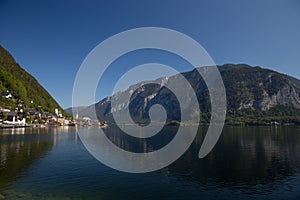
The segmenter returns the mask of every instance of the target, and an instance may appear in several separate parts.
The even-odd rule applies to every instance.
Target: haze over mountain
[[[19,66],[14,59],[13,56],[0,45],[0,92],[8,91],[12,94],[13,98],[12,100],[2,97],[0,97],[0,107],[12,106],[13,107],[17,104],[20,99],[23,103],[26,108],[36,108],[40,110],[48,111],[54,113],[55,108],[62,109],[59,105],[53,98],[39,83],[35,78]]]
[[[226,64],[218,67],[224,82],[227,98],[227,118],[226,122],[229,124],[267,124],[274,120],[284,123],[300,123],[300,81],[292,77],[270,70],[259,67],[254,67],[244,64]],[[98,120],[112,121],[112,116],[111,112],[120,112],[129,108],[131,116],[136,122],[149,122],[149,108],[153,105],[158,103],[164,106],[168,114],[168,120],[180,120],[180,109],[176,97],[164,86],[171,82],[175,82],[181,76],[175,75],[173,77],[156,79],[157,84],[151,84],[139,83],[131,87],[124,91],[114,94],[116,98],[121,98],[126,93],[132,93],[130,104],[121,104],[116,108],[111,108],[111,97],[106,97],[94,105],[79,108],[76,111],[80,117],[89,116],[95,105]],[[208,90],[205,83],[197,71],[197,70],[181,73],[190,83],[197,95],[202,116],[200,120],[204,123],[209,122],[210,114],[210,103]],[[189,97],[187,96],[184,103],[191,106],[182,109],[188,109],[192,115],[196,103],[190,102]],[[132,88],[139,88],[133,92]],[[71,113],[71,109],[67,109],[67,112]],[[183,87],[182,92],[185,92]]]

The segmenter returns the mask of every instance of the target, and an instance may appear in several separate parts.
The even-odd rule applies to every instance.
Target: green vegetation
[[[0,97],[0,107],[15,107],[19,100],[21,100],[26,108],[35,108],[39,110],[47,111],[53,113],[55,108],[63,110],[58,104],[44,88],[39,84],[37,80],[28,73],[18,65],[12,56],[0,45],[0,92],[8,90],[12,93],[14,99],[7,99],[4,97]]]
[[[278,122],[280,126],[281,125],[300,125],[300,109],[295,109],[294,107],[280,106],[276,106],[267,111],[262,111],[250,109],[240,110],[227,110],[226,124],[231,125],[242,125],[240,126],[247,125],[271,125],[272,122]]]
[[[292,77],[270,70],[259,67],[254,67],[244,64],[226,64],[218,67],[222,77],[226,91],[227,104],[226,125],[238,125],[242,126],[251,125],[300,125],[300,81]],[[129,106],[130,114],[133,120],[139,124],[149,124],[149,110],[153,104],[161,104],[166,110],[168,124],[176,125],[180,122],[181,109],[183,109],[192,116],[195,114],[196,105],[187,94],[182,100],[184,105],[190,105],[180,109],[177,98],[167,87],[155,84],[145,84],[139,83],[134,86],[138,89],[132,94]],[[201,115],[200,120],[200,124],[209,124],[211,116],[211,105],[209,93],[212,91],[218,95],[218,90],[211,87],[209,91],[204,81],[197,70],[181,73],[190,83],[196,93],[200,107]],[[113,118],[111,112],[110,98],[108,97],[95,104],[98,119],[113,122]],[[80,108],[80,116],[89,116],[90,109],[94,109],[92,107]],[[175,75],[168,78],[168,82],[177,83],[181,76]],[[179,85],[177,87],[178,93],[185,94],[187,90]],[[130,88],[122,93],[131,93]],[[198,122],[191,121],[185,124],[193,124]]]
[[[260,102],[264,97],[264,94],[271,96],[275,95],[282,88],[287,85],[296,87],[294,85],[290,80],[288,76],[269,70],[258,67],[238,67],[240,65],[236,65],[236,67],[222,71],[222,66],[221,69],[221,74],[225,85],[228,103],[228,107],[231,109],[239,109],[241,102],[248,102],[246,101],[252,99],[256,102]]]
[[[228,107],[226,120],[226,124],[231,125],[269,125],[272,123],[276,122],[280,125],[300,125],[300,110],[297,105],[299,105],[299,100],[297,100],[300,92],[300,86],[298,80],[283,74],[278,73],[267,69],[263,69],[259,67],[255,67],[236,65],[227,65],[219,67],[226,89]],[[273,101],[277,105],[269,109],[265,109],[271,104],[262,100],[266,97],[272,98],[272,96],[277,95],[280,90],[281,98]],[[253,104],[247,108],[241,108],[241,103],[247,104],[247,102]]]

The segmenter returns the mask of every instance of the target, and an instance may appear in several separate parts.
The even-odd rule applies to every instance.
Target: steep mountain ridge
[[[259,67],[254,67],[244,64],[226,64],[218,67],[224,82],[227,98],[227,117],[228,121],[247,121],[249,116],[253,120],[257,118],[267,117],[269,121],[279,119],[271,117],[277,116],[276,110],[281,113],[281,117],[297,117],[300,109],[300,81],[292,77],[270,70]],[[124,110],[129,108],[131,116],[135,121],[147,121],[149,117],[148,111],[151,106],[158,103],[163,105],[167,111],[169,120],[179,120],[180,111],[176,97],[164,86],[171,82],[176,83],[181,76],[176,75],[162,78],[156,80],[156,84],[151,84],[139,83],[130,87],[126,90],[113,95],[117,98],[122,98],[122,95],[131,93],[131,102],[126,104],[122,104],[112,108],[110,103],[111,97],[107,97],[95,104],[98,119],[103,120],[112,120],[111,113]],[[181,73],[190,83],[196,93],[200,105],[200,109],[202,113],[202,120],[209,121],[210,111],[210,103],[208,90],[205,83],[197,70]],[[184,101],[187,107],[180,109],[187,109],[193,116],[196,104],[190,102],[188,95]],[[80,110],[79,116],[88,116],[94,106],[92,105]],[[185,92],[183,87],[181,92]]]
[[[45,111],[50,111],[48,112],[54,113],[55,108],[62,109],[56,101],[52,97],[39,83],[35,78],[19,66],[14,59],[13,56],[0,45],[0,92],[6,91],[10,91],[14,97],[14,101],[12,100],[8,100],[4,97],[0,97],[0,106],[4,107],[7,106],[15,106],[20,99],[26,107],[29,107],[41,109]]]

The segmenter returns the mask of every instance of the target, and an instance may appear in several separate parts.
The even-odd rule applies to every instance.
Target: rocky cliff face
[[[242,64],[239,65],[227,64],[218,67],[222,76],[226,90],[227,98],[228,110],[243,110],[248,109],[260,111],[266,111],[277,106],[282,106],[293,107],[300,110],[300,84],[299,80],[293,78],[276,72],[258,67],[252,67]],[[121,99],[126,95],[131,95],[131,99],[130,103],[121,103],[112,107],[110,102],[112,98],[108,97],[95,104],[98,118],[102,120],[111,120],[111,112],[118,112],[129,108],[131,116],[134,120],[149,119],[149,108],[153,105],[158,103],[164,106],[167,112],[168,119],[173,119],[178,120],[180,115],[180,109],[176,96],[166,87],[169,82],[176,83],[181,76],[176,75],[173,77],[157,79],[154,84],[141,83],[131,86],[128,90],[114,94],[117,99]],[[208,91],[204,81],[195,69],[182,74],[190,83],[197,95],[201,112],[210,112],[210,103]],[[187,106],[181,109],[187,109],[193,115],[198,113],[194,113],[196,104],[190,100],[188,93],[184,101]],[[90,109],[94,109],[93,105],[81,110],[79,116],[88,116]],[[186,93],[183,87],[181,92]]]
[[[299,96],[300,92],[300,88],[298,82],[298,80],[288,76],[269,70],[256,67],[248,67],[244,68],[234,68],[225,70],[221,72],[223,78],[227,93],[228,99],[229,109],[236,109],[240,110],[252,108],[251,109],[266,111],[276,106],[290,106],[299,109],[300,107],[300,100]],[[219,67],[222,69],[222,66]]]
[[[286,84],[286,85],[279,89],[277,93],[272,95],[270,95],[267,91],[263,90],[262,97],[263,95],[263,99],[259,100],[255,100],[254,95],[252,95],[253,97],[241,102],[240,105],[239,110],[248,109],[250,108],[259,110],[266,111],[272,108],[273,107],[280,105],[285,106],[291,106],[295,108],[300,109],[300,101],[299,94],[293,86]]]
[[[265,91],[263,95],[264,97],[263,99],[260,103],[259,101],[259,106],[258,108],[265,111],[265,110],[269,110],[269,109],[278,105],[289,106],[291,106],[299,109],[300,107],[300,100],[299,95],[294,87],[289,85],[285,85],[284,87],[280,89],[277,93],[271,96],[266,92]]]

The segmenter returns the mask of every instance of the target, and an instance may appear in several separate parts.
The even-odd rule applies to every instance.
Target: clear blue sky
[[[252,65],[257,65],[285,73],[300,79],[300,0],[209,0],[205,1],[197,0],[193,1],[159,0],[145,1],[141,0],[131,1],[114,0],[100,1],[62,1],[56,0],[30,1],[0,0],[0,44],[12,53],[19,64],[36,78],[64,108],[71,106],[73,83],[78,69],[83,60],[92,49],[102,41],[115,34],[133,28],[149,26],[170,28],[184,33],[198,41],[208,52],[217,64],[232,63],[246,63]],[[108,80],[114,81],[114,71],[112,71]],[[126,64],[135,63],[128,58]],[[107,81],[107,87],[114,83]]]

